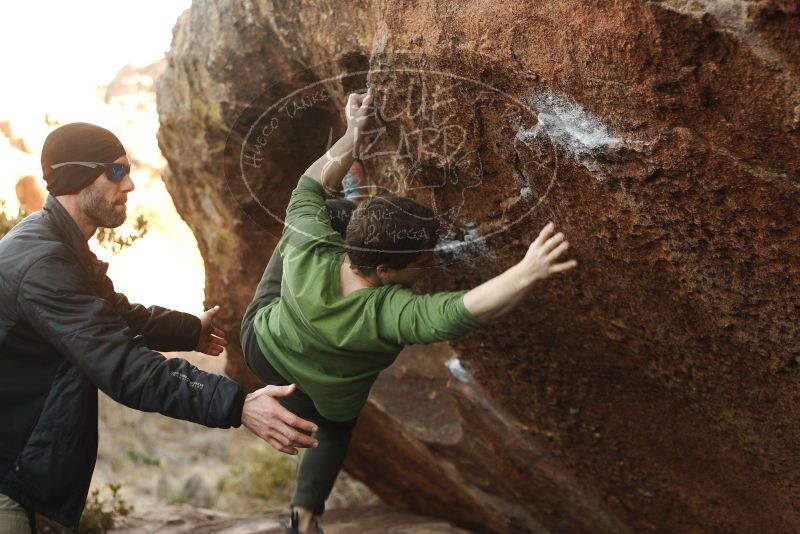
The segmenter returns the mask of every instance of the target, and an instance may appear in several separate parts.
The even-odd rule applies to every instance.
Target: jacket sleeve
[[[226,428],[240,425],[245,393],[239,385],[224,377],[204,372],[180,359],[168,359],[146,347],[143,336],[137,335],[109,301],[96,294],[73,261],[57,256],[48,256],[37,261],[26,273],[19,288],[17,304],[20,315],[66,358],[83,371],[98,388],[118,402],[143,411],[158,412],[168,416],[214,427]]]
[[[134,335],[142,335],[145,339],[145,344],[152,349],[159,351],[186,351],[195,350],[198,344],[201,330],[201,324],[199,318],[193,315],[172,310],[157,306],[145,307],[139,304],[131,304],[125,295],[115,291],[113,282],[107,275],[108,264],[98,261],[93,265],[94,282],[101,292],[103,297],[109,301],[117,313],[122,316],[130,328]]]
[[[168,309],[158,306],[145,307],[140,304],[130,303],[125,295],[114,292],[113,297],[113,307],[124,319],[134,334],[143,336],[148,347],[158,351],[188,351],[195,350],[198,344],[201,330],[201,324],[199,318],[193,315]]]

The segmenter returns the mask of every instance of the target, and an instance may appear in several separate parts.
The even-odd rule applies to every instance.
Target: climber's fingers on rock
[[[542,254],[549,255],[560,243],[564,242],[564,234],[560,232],[551,237],[542,245],[541,250]]]
[[[351,93],[348,98],[348,107],[353,110],[366,107],[371,103],[372,99],[372,92],[366,92],[364,93]]]
[[[577,266],[577,260],[572,259],[566,262],[551,265],[549,268],[549,273],[556,273],[568,270],[573,268]]]
[[[360,90],[350,94],[355,97],[356,101],[359,105],[363,105],[364,101],[368,98],[372,99],[371,98],[373,93],[371,88]]]
[[[359,93],[353,93],[349,95],[346,113],[348,120],[348,125],[360,129],[365,127],[372,108],[370,106],[372,99],[371,93],[357,94]]]
[[[548,262],[552,262],[556,260],[569,246],[569,242],[565,241],[557,240],[552,246],[546,253],[546,258]],[[563,240],[563,234],[558,234],[546,243],[546,246],[557,237],[561,235]]]
[[[351,93],[348,98],[346,109],[346,113],[349,120],[351,120],[357,117],[357,112],[360,106],[360,102],[357,100],[359,95],[355,93]]]
[[[357,93],[351,93],[350,95],[349,93],[347,104],[348,108],[353,109],[359,107],[360,103],[358,99],[360,95]]]
[[[372,108],[370,107],[368,101],[367,104],[360,107],[355,110],[354,113],[358,120],[362,122],[366,122],[367,121]]]
[[[372,102],[373,98],[372,90],[371,89],[367,91],[369,92],[363,94],[360,103],[360,107],[363,108],[368,108]]]
[[[549,222],[540,232],[536,239],[531,246],[533,248],[538,248],[549,238],[552,233],[554,229],[554,223]]]

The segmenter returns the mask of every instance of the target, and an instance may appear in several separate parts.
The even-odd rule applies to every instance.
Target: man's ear
[[[388,265],[382,264],[376,267],[376,273],[381,282],[385,283],[390,275],[392,270]]]

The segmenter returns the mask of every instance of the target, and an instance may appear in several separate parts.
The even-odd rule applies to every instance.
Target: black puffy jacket
[[[198,317],[154,306],[149,308],[129,303],[125,296],[116,292],[106,273],[108,265],[96,259],[71,216],[54,197],[49,197],[42,211],[27,217],[0,241],[0,491],[25,507],[73,528],[77,525],[84,507],[97,455],[97,390],[130,407],[220,428],[240,425],[245,394],[239,385],[221,376],[205,373],[181,359],[165,359],[158,351],[192,350],[199,343],[200,323]]]

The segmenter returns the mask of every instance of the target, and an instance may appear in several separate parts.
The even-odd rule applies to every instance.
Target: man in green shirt
[[[418,295],[409,289],[432,263],[439,222],[431,209],[410,199],[394,196],[371,197],[357,207],[344,200],[326,200],[326,193],[336,193],[353,159],[353,152],[370,111],[371,94],[350,95],[346,109],[347,133],[305,172],[293,193],[287,208],[283,235],[242,321],[242,344],[248,366],[265,383],[277,385],[297,383],[297,391],[280,402],[292,412],[317,423],[319,446],[306,452],[300,465],[297,490],[293,499],[293,525],[289,532],[314,533],[326,499],[343,464],[352,429],[379,373],[391,364],[405,345],[453,340],[510,311],[525,298],[535,281],[575,266],[577,262],[554,263],[568,246],[562,233],[554,235],[552,222],[542,230],[522,261],[499,276],[471,290]],[[296,453],[290,443],[284,443],[284,452]]]

